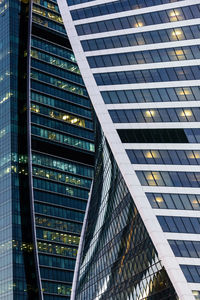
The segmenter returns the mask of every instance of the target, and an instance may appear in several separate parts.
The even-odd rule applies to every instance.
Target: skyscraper
[[[73,286],[73,295],[75,300],[112,299],[174,299],[189,300],[200,299],[200,168],[200,131],[199,127],[200,115],[200,59],[200,1],[153,0],[89,1],[58,0],[59,5],[67,31],[99,122],[98,130],[99,142],[97,153],[94,185],[85,227],[83,246],[80,252],[80,262]]]
[[[56,1],[49,1],[37,0],[33,1],[1,0],[0,5],[0,117],[0,215],[0,299],[13,300],[37,299],[52,300],[69,299],[76,256],[83,219],[93,174],[94,148],[94,137],[91,104],[61,19]]]

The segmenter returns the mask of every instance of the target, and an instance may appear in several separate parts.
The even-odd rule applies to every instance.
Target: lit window
[[[155,201],[159,203],[160,203],[164,202],[162,197],[155,197]]]
[[[155,111],[153,110],[147,110],[145,113],[146,116],[149,117],[153,117],[155,115]]]
[[[183,33],[181,30],[175,30],[172,32],[172,36],[174,36],[178,37],[184,34]]]
[[[181,118],[182,117],[186,117],[184,116],[188,117],[191,117],[192,115],[192,111],[190,110],[182,110],[184,111],[180,113]]]
[[[139,22],[135,24],[135,27],[143,27],[144,25],[144,23],[143,22]]]
[[[169,17],[175,17],[180,15],[180,11],[176,10],[172,10],[174,11],[171,11],[169,15],[171,16]]]

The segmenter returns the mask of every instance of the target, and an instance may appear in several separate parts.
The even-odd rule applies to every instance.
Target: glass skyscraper
[[[72,280],[82,224],[93,174],[94,154],[94,139],[93,118],[91,104],[61,19],[56,1],[1,0],[0,5],[0,180],[0,299],[11,300],[36,300],[40,299],[51,300],[70,299]]]
[[[68,34],[93,105],[99,121],[97,125],[97,146],[94,182],[87,217],[85,221],[82,247],[79,249],[77,270],[72,289],[73,300],[97,300],[110,299],[114,300],[171,299],[189,300],[200,299],[200,121],[200,1],[192,0],[78,0],[58,0],[59,5]]]

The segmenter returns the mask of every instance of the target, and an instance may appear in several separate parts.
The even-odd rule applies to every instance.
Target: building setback
[[[37,0],[31,1],[1,0],[0,5],[0,153],[0,284],[0,299],[13,300],[38,299],[51,300],[70,299],[72,280],[82,224],[93,174],[94,152],[94,138],[93,119],[90,101],[61,19],[56,1],[50,1]]]
[[[83,237],[84,243],[78,254],[80,260],[73,285],[72,300],[123,299],[140,300],[144,299],[159,300],[170,299],[191,300],[200,299],[200,188],[200,107],[200,1],[192,0],[177,1],[173,0],[123,0],[119,1],[101,0],[58,0],[59,8],[89,94],[99,121],[98,130],[98,147],[96,155],[95,179]]]

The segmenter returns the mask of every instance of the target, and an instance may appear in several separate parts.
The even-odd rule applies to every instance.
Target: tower
[[[199,171],[199,75],[199,29],[200,5],[199,1],[178,1],[170,0],[148,1],[88,1],[58,0],[59,5],[67,31],[99,122],[99,131],[108,154],[101,155],[102,162],[110,158],[113,172],[104,174],[103,165],[106,171],[108,164],[96,162],[96,177],[91,198],[85,233],[85,242],[80,253],[81,260],[77,282],[73,282],[76,299],[174,299],[186,300],[199,299],[200,284],[199,235],[199,194],[200,190]],[[142,225],[152,244],[146,247],[137,240],[140,233],[135,222],[136,214],[140,219]],[[103,185],[98,201],[94,194],[99,187],[97,182],[98,170],[101,170],[101,181]],[[123,215],[122,204],[127,196],[133,208],[130,216],[131,209]],[[125,186],[118,199],[120,184],[116,179],[115,171]],[[92,228],[92,208],[99,218]],[[150,270],[146,273],[145,258],[149,259],[147,265],[155,271]],[[156,269],[155,256],[162,265]],[[104,175],[109,177],[108,181],[102,179]],[[101,278],[96,275],[101,270]]]
[[[94,138],[91,105],[73,53],[61,19],[56,1],[30,1],[2,0],[0,4],[0,24],[1,28],[0,39],[1,54],[0,59],[0,91],[1,95],[0,106],[1,123],[0,136],[0,164],[1,168],[0,185],[1,221],[0,228],[0,268],[1,278],[0,299],[32,299],[56,300],[70,297],[74,266],[84,214],[93,173]]]

